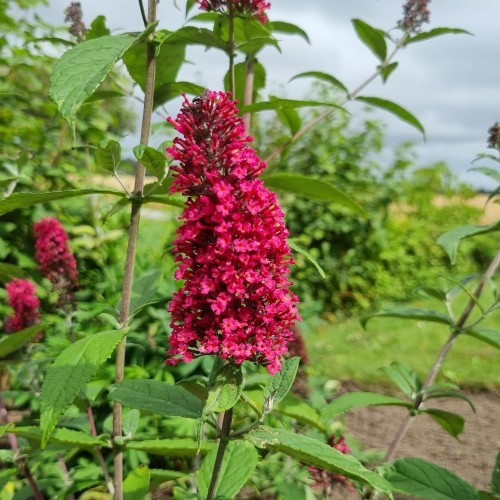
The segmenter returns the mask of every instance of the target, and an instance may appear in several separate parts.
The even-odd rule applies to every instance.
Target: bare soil
[[[463,416],[466,421],[464,431],[458,440],[452,437],[425,414],[413,418],[394,458],[409,456],[423,458],[450,470],[479,489],[490,491],[490,481],[496,455],[500,449],[500,393],[482,392],[466,393],[476,408],[475,414],[465,401],[450,398],[432,401],[428,406],[454,412]],[[347,432],[360,441],[365,449],[370,448],[387,449],[406,414],[404,409],[397,407],[367,407],[351,411],[345,417]],[[339,498],[357,498],[344,491]]]

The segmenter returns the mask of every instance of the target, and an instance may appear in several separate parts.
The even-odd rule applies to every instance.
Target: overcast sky
[[[410,140],[416,142],[420,161],[426,163],[445,160],[462,179],[477,186],[491,188],[493,183],[482,175],[466,172],[477,153],[486,151],[487,130],[496,120],[500,121],[500,0],[434,0],[430,3],[431,23],[424,26],[425,30],[437,27],[461,27],[474,35],[448,35],[407,47],[397,58],[399,66],[384,86],[378,80],[365,90],[363,95],[384,97],[395,101],[414,113],[426,129],[427,138],[425,142],[416,130],[385,113],[379,115],[387,125],[387,140],[389,148],[402,141]],[[268,72],[268,86],[276,92],[283,85],[289,98],[303,98],[309,83],[306,79],[287,84],[290,77],[304,71],[317,70],[333,74],[352,90],[370,76],[377,64],[375,56],[356,38],[350,20],[356,17],[384,30],[391,29],[402,16],[402,0],[271,0],[270,19],[296,23],[310,35],[310,45],[297,36],[282,36],[282,55],[272,48],[266,48],[260,57]],[[139,31],[142,26],[136,0],[81,0],[87,26],[99,14],[106,15],[109,25],[116,33],[129,30]],[[219,88],[227,63],[222,53],[212,50],[206,53],[198,48],[187,53],[196,66],[187,66],[180,76],[215,89]],[[160,28],[177,29],[184,21],[184,0],[177,0],[177,9],[174,0],[161,0],[159,7]],[[52,22],[62,23],[68,0],[49,0],[49,7],[41,11],[42,16]],[[348,109],[355,114],[360,109],[359,104],[351,104]],[[168,111],[174,115],[179,111],[169,104]]]

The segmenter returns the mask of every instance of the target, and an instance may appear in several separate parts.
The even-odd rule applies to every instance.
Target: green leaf
[[[477,327],[471,330],[464,330],[463,333],[482,341],[500,350],[500,330],[498,330],[486,327]]]
[[[344,394],[336,398],[321,410],[321,415],[324,420],[332,420],[345,413],[355,408],[374,405],[387,406],[401,406],[411,408],[413,403],[401,400],[397,398],[376,393],[368,392],[353,392]]]
[[[306,464],[322,468],[363,482],[382,492],[391,496],[391,488],[387,481],[376,473],[365,468],[351,455],[345,455],[331,446],[309,437],[280,429],[275,429],[262,426],[247,434],[246,438],[256,446],[261,448],[265,448],[284,453]]]
[[[124,435],[131,438],[136,432],[139,426],[140,422],[140,411],[136,409],[131,409],[122,415],[122,427]]]
[[[306,100],[298,100],[274,98],[270,95],[271,100],[269,101],[254,103],[240,108],[240,115],[251,112],[256,112],[281,109],[307,107],[330,107],[337,108],[345,112],[345,109],[334,103]]]
[[[86,337],[72,344],[61,353],[49,368],[44,380],[41,392],[41,405],[40,428],[42,437],[40,446],[44,448],[58,421],[78,394],[92,378],[99,368],[111,355],[117,345],[126,334],[125,330],[119,331],[108,331]]]
[[[448,255],[452,264],[454,264],[456,260],[456,256],[459,244],[462,239],[478,235],[486,234],[492,232],[500,230],[500,221],[487,226],[473,225],[468,225],[459,227],[446,232],[437,239],[437,243],[443,248]]]
[[[141,465],[130,471],[123,483],[123,500],[137,500],[142,499],[147,495],[151,478],[149,469],[147,465]]]
[[[106,436],[102,436],[94,437],[89,435],[84,432],[71,429],[59,428],[53,432],[48,441],[55,444],[86,449],[91,449],[97,447],[104,447],[111,448],[111,444]],[[27,426],[25,427],[16,427],[11,431],[16,435],[35,442],[41,442],[42,436],[40,429],[37,427]]]
[[[142,144],[133,148],[133,152],[138,161],[154,176],[160,181],[165,177],[167,164],[167,159],[165,154],[149,146],[143,145]]]
[[[332,84],[335,87],[341,90],[347,94],[350,94],[346,86],[336,78],[330,74],[318,71],[307,71],[309,72],[304,72],[294,76],[289,80],[292,81],[299,78],[310,77]]]
[[[10,423],[0,426],[0,438],[7,432],[11,432],[14,428],[15,427],[14,423]],[[1,491],[1,487],[0,489]]]
[[[313,200],[324,201],[339,204],[351,210],[364,217],[368,217],[367,212],[344,193],[330,184],[321,180],[305,176],[294,174],[275,174],[273,175],[263,176],[262,179],[268,188],[279,190],[299,195]]]
[[[422,32],[417,34],[408,40],[404,43],[404,47],[410,44],[420,42],[432,38],[448,34],[466,34],[471,35],[473,34],[463,29],[455,28],[438,27],[431,30],[427,32]]]
[[[463,417],[455,413],[442,410],[438,409],[429,408],[420,410],[420,411],[428,415],[439,425],[447,432],[452,436],[456,438],[463,432],[465,421]]]
[[[491,492],[495,495],[500,495],[500,450],[497,454],[495,463],[491,479]]]
[[[374,313],[366,315],[360,318],[361,325],[365,328],[368,321],[373,318],[380,317],[389,317],[405,319],[411,319],[421,321],[426,321],[444,324],[451,326],[452,322],[447,315],[434,310],[409,307],[399,307],[397,308],[384,310]]]
[[[494,169],[490,167],[486,167],[482,166],[484,167],[474,167],[469,169],[468,171],[476,171],[484,174],[490,177],[494,180],[498,182],[500,182],[500,171]]]
[[[298,369],[300,361],[300,356],[294,356],[284,361],[280,371],[273,376],[268,382],[264,388],[265,410],[265,414],[269,411],[276,405],[280,403],[289,392],[294,382]]]
[[[277,110],[276,111],[278,117],[283,124],[289,129],[291,134],[293,135],[299,131],[301,127],[302,123],[300,116],[296,110],[292,108],[282,108]]]
[[[194,419],[201,418],[203,409],[203,402],[183,387],[179,385],[171,385],[161,381],[155,380],[139,379],[137,380],[132,379],[125,380],[114,386],[108,397],[110,400],[119,402],[125,406],[164,415],[173,416],[179,416]]]
[[[265,26],[273,32],[278,33],[282,33],[286,34],[297,35],[304,39],[308,43],[310,44],[310,40],[306,32],[302,29],[296,25],[288,22],[278,21],[274,21]]]
[[[475,408],[472,402],[468,397],[461,393],[457,391],[449,390],[443,390],[427,388],[423,392],[425,395],[424,400],[427,401],[430,399],[443,398],[454,398],[461,399],[467,402],[474,413],[476,412]]]
[[[418,119],[411,113],[407,110],[401,106],[391,101],[375,97],[360,96],[354,99],[357,101],[363,102],[372,106],[380,108],[393,114],[403,121],[409,124],[417,129],[425,138],[425,132],[424,128]]]
[[[172,195],[158,195],[152,194],[154,195],[149,195],[142,198],[142,203],[155,203],[162,204],[178,208],[185,209],[185,198],[183,197]]]
[[[117,196],[124,198],[126,195],[122,191],[111,189],[106,189],[95,188],[91,189],[85,189],[62,191],[39,193],[41,192],[23,193],[17,193],[10,196],[8,198],[0,199],[0,215],[1,215],[10,211],[30,206],[41,203],[45,203],[57,200],[82,196],[93,194],[105,194]]]
[[[4,263],[0,263],[0,281],[5,283],[9,281],[14,278],[23,278],[27,276],[27,273],[19,267],[12,264]]]
[[[164,84],[175,82],[179,71],[185,59],[185,46],[183,45],[169,43],[170,38],[166,34],[165,30],[159,30],[155,36],[155,40],[166,40],[162,43],[157,42],[156,55],[155,90]],[[147,42],[146,40],[136,44],[124,55],[123,59],[130,77],[145,91],[146,78],[147,50]]]
[[[217,372],[213,381],[209,386],[208,397],[203,412],[204,416],[211,412],[223,412],[233,407],[236,403],[241,395],[243,384],[242,366],[230,363],[225,365]]]
[[[248,441],[229,441],[226,448],[220,470],[219,477],[215,493],[215,497],[220,498],[234,498],[246,483],[256,466],[258,461],[258,453],[254,446]],[[202,463],[199,472],[198,484],[199,492],[204,499],[207,495],[213,472],[216,456],[218,451],[217,447],[213,447],[207,454]]]
[[[478,497],[474,487],[448,470],[419,458],[410,457],[396,460],[386,468],[385,477],[391,484],[396,491],[413,496],[434,500],[471,500]]]
[[[17,473],[17,469],[15,468],[11,468],[9,469],[5,469],[0,471],[0,493],[4,488],[5,486],[15,478]]]
[[[38,324],[19,331],[5,335],[0,338],[0,359],[6,357],[21,348],[27,343],[36,335],[44,329],[43,323]]]
[[[228,52],[229,43],[220,37],[211,30],[204,28],[189,26],[185,26],[169,35],[169,43],[175,43],[187,45],[201,45],[207,48],[216,48]]]
[[[383,83],[386,83],[387,80],[392,73],[397,68],[398,64],[397,62],[394,62],[380,68],[380,72]]]
[[[294,241],[288,239],[288,243],[291,249],[303,255],[314,265],[318,272],[320,276],[324,279],[326,279],[326,275],[323,269],[314,257],[308,251],[301,247],[297,245]]]
[[[138,36],[127,34],[104,36],[82,42],[67,51],[55,64],[52,72],[49,95],[56,104],[62,117],[70,124],[74,136],[75,117],[77,110],[88,97],[93,94],[104,80],[118,60],[137,42],[148,36],[154,28],[153,24]]]
[[[387,46],[385,40],[385,33],[381,30],[373,27],[359,19],[353,19],[352,22],[355,30],[360,40],[383,62],[387,56]]]
[[[126,448],[143,451],[149,454],[167,456],[196,456],[198,449],[198,442],[193,439],[183,438],[181,439],[156,439],[140,441],[130,441],[126,443]],[[201,444],[200,452],[204,454],[208,452],[215,444],[204,440]]]
[[[101,15],[95,18],[92,22],[89,29],[85,32],[85,41],[89,40],[102,37],[107,36],[111,34],[110,30],[106,27],[106,18]]]
[[[103,140],[99,145],[96,151],[95,155],[97,164],[106,170],[110,172],[114,172],[118,166],[121,160],[121,147],[119,142],[114,140]]]
[[[181,82],[174,82],[161,84],[155,89],[154,100],[154,109],[173,99],[179,97],[183,93],[194,95],[200,95],[205,89],[205,87],[189,82],[179,81]]]

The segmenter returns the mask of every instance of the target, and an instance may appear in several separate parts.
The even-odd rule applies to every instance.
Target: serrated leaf
[[[471,500],[477,497],[477,493],[474,487],[451,472],[444,468],[419,458],[410,457],[396,460],[387,467],[385,471],[385,477],[391,484],[396,491],[413,496],[434,500]]]
[[[45,203],[62,199],[89,195],[92,194],[107,194],[117,196],[124,198],[126,195],[122,191],[111,189],[106,189],[95,188],[91,189],[84,189],[64,191],[48,192],[42,193],[38,192],[30,193],[17,193],[10,196],[8,198],[0,199],[0,215],[13,210],[26,207],[41,203]]]
[[[291,249],[303,255],[314,265],[318,272],[320,276],[324,279],[326,279],[326,275],[323,269],[314,257],[308,251],[301,247],[297,245],[294,241],[288,239],[288,243]]]
[[[125,406],[164,415],[173,416],[178,416],[197,419],[201,418],[203,410],[203,402],[183,387],[179,385],[173,385],[157,380],[137,380],[132,379],[125,380],[115,385],[108,397],[110,400],[119,402]]]
[[[407,110],[401,106],[391,101],[375,97],[360,96],[355,98],[355,100],[366,103],[372,106],[380,108],[393,114],[403,121],[409,124],[417,129],[425,138],[425,129],[417,118],[411,113]]]
[[[401,400],[397,398],[376,393],[368,392],[354,392],[344,394],[336,398],[321,410],[321,415],[324,420],[332,420],[345,413],[355,408],[375,405],[380,406],[401,406],[409,408],[413,406],[411,402]]]
[[[180,439],[156,439],[140,441],[130,441],[126,443],[126,448],[143,451],[149,454],[167,456],[196,456],[198,449],[198,443],[195,439],[182,438]],[[213,443],[205,441],[201,443],[200,453],[206,454],[214,445]]]
[[[156,177],[160,182],[165,177],[167,162],[165,154],[149,146],[141,144],[133,148],[133,152],[137,160],[147,169],[149,173]]]
[[[100,436],[94,437],[85,433],[85,432],[64,428],[58,428],[53,432],[48,441],[50,443],[74,447],[79,447],[85,449],[91,449],[97,447],[103,447],[112,448],[108,438],[104,436]],[[38,427],[30,426],[24,427],[16,427],[11,431],[16,435],[35,442],[41,442],[42,439],[42,435]]]
[[[404,44],[404,47],[412,43],[415,43],[430,39],[431,38],[448,34],[466,34],[471,35],[473,34],[463,29],[457,28],[453,28],[439,27],[431,30],[427,32],[423,32],[419,33],[407,40]]]
[[[238,400],[242,391],[243,383],[243,375],[241,366],[230,363],[225,365],[217,372],[213,381],[209,388],[207,399],[202,413],[206,415],[211,412],[223,412],[233,407]]]
[[[445,233],[438,238],[437,242],[445,251],[448,255],[452,264],[454,264],[456,260],[456,256],[459,244],[462,239],[468,238],[473,236],[485,234],[500,230],[500,221],[487,226],[473,225],[467,225],[455,228]]]
[[[19,331],[5,335],[0,338],[0,359],[6,357],[21,348],[27,343],[35,336],[44,329],[44,325],[42,323],[35,325]]]
[[[331,84],[335,87],[341,90],[347,94],[349,94],[347,87],[335,77],[327,73],[318,71],[307,71],[309,72],[304,72],[294,76],[289,80],[292,81],[301,78],[307,77],[311,77]]]
[[[127,34],[105,36],[85,41],[80,43],[69,50],[55,63],[51,76],[49,95],[57,105],[61,115],[70,125],[74,133],[75,114],[81,105],[100,86],[115,64],[136,42],[141,40],[148,35],[154,28],[153,24],[138,36]]]
[[[346,111],[344,108],[334,103],[306,100],[298,100],[275,98],[273,98],[269,101],[254,103],[240,108],[240,115],[246,113],[291,108],[314,107],[331,107]]]
[[[353,19],[352,22],[355,30],[360,40],[383,62],[387,56],[387,45],[385,39],[385,33],[381,30],[373,27],[359,19]]]
[[[386,82],[389,77],[397,67],[399,63],[395,62],[394,62],[380,68],[380,73],[383,83],[387,83]]]
[[[464,330],[463,333],[482,341],[500,350],[500,330],[498,330],[486,327],[476,327],[471,330]]]
[[[168,36],[165,43],[157,44],[156,56],[155,90],[164,84],[175,82],[179,71],[185,59],[185,45],[167,43],[169,39]],[[147,41],[136,44],[127,51],[123,58],[124,63],[131,78],[145,91],[146,78],[147,50]],[[156,32],[156,38],[161,37],[163,30]]]
[[[253,445],[247,441],[230,441],[227,445],[220,469],[219,476],[215,492],[215,497],[220,498],[234,498],[246,483],[256,466],[258,461],[258,455],[257,451]],[[204,459],[199,470],[198,483],[199,492],[204,499],[207,495],[214,468],[216,456],[218,451],[217,447],[213,447],[208,453]]]
[[[300,361],[300,356],[294,356],[284,361],[280,371],[273,376],[268,382],[264,388],[264,397],[268,408],[270,409],[281,402],[288,393],[294,382],[298,369]]]
[[[366,315],[360,318],[360,322],[364,329],[368,321],[373,318],[382,317],[388,317],[404,319],[411,319],[421,321],[426,321],[439,323],[449,325],[453,325],[450,319],[447,315],[434,310],[409,307],[399,307],[397,308],[384,310],[374,313]]]
[[[491,481],[491,492],[495,495],[500,495],[500,452],[498,452],[496,456],[496,459],[492,474]]]
[[[289,34],[293,35],[297,35],[304,39],[308,43],[310,44],[310,40],[306,32],[302,29],[296,25],[288,22],[278,21],[274,21],[266,25],[272,32]]]
[[[49,368],[43,383],[41,393],[41,414],[40,418],[41,442],[41,447],[44,448],[57,423],[78,394],[92,378],[99,368],[110,356],[125,334],[125,330],[119,331],[108,331],[86,337],[72,344],[59,355]]]
[[[309,437],[283,430],[261,426],[247,434],[246,438],[256,446],[284,453],[306,464],[322,468],[363,482],[382,492],[391,496],[391,488],[387,481],[376,473],[365,468],[351,455],[345,455],[331,446]]]
[[[123,500],[136,500],[143,499],[148,493],[150,481],[151,480],[149,467],[146,465],[141,465],[130,471],[124,480],[123,485]]]
[[[447,432],[452,436],[456,438],[463,432],[465,421],[463,417],[455,413],[437,409],[430,408],[426,408],[419,411],[428,415],[439,425]]]
[[[363,217],[368,217],[367,212],[360,206],[344,193],[330,184],[321,180],[296,174],[275,174],[273,175],[263,176],[262,179],[267,187],[276,190],[280,190],[302,196],[312,200],[325,201],[342,205],[352,210]]]
[[[103,140],[99,145],[96,150],[95,156],[97,164],[106,170],[110,172],[114,172],[118,166],[121,160],[121,147],[119,142],[115,140]]]

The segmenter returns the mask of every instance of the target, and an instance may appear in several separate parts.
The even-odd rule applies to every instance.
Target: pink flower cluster
[[[430,12],[428,6],[431,0],[408,0],[403,7],[403,19],[398,22],[399,26],[406,31],[411,32],[418,33],[424,23],[428,23],[430,19]]]
[[[13,309],[14,314],[4,320],[4,329],[7,333],[11,333],[19,331],[39,323],[39,312],[40,302],[36,295],[36,289],[34,284],[28,280],[15,278],[6,285],[9,306]]]
[[[183,287],[175,293],[169,307],[172,317],[168,364],[175,364],[180,360],[187,361],[204,354],[218,354],[223,358],[238,364],[248,360],[264,365],[272,375],[281,368],[281,355],[287,351],[286,344],[294,339],[290,328],[299,318],[295,304],[299,301],[289,290],[288,267],[292,260],[286,239],[287,233],[276,195],[268,190],[258,177],[266,165],[247,144],[253,139],[245,134],[245,128],[234,102],[227,93],[207,92],[190,102],[186,97],[176,120],[168,119],[184,137],[177,137],[168,152],[176,161],[172,169],[177,173],[170,189],[188,196],[187,205],[180,218],[183,222],[174,241],[174,249],[179,266],[174,277],[185,280]]]
[[[78,286],[78,272],[75,259],[68,246],[68,236],[61,224],[56,218],[46,217],[34,224],[34,229],[36,237],[36,242],[35,247],[36,251],[35,256],[40,266],[40,272],[51,282],[54,287],[61,295],[60,302],[67,302],[72,300],[71,292]]]
[[[309,469],[310,475],[314,482],[312,485],[313,488],[321,488],[326,492],[330,492],[336,484],[352,489],[352,485],[346,477],[336,473],[317,468],[312,465]],[[340,436],[338,439],[333,435],[328,439],[328,444],[339,451],[343,454],[347,454],[351,453],[351,449],[348,447],[344,437]]]
[[[227,6],[228,1],[232,1],[235,15],[242,14],[249,14],[259,19],[261,23],[265,24],[268,19],[265,10],[271,8],[271,3],[264,0],[197,0],[200,7],[203,10],[209,11],[222,10]]]

